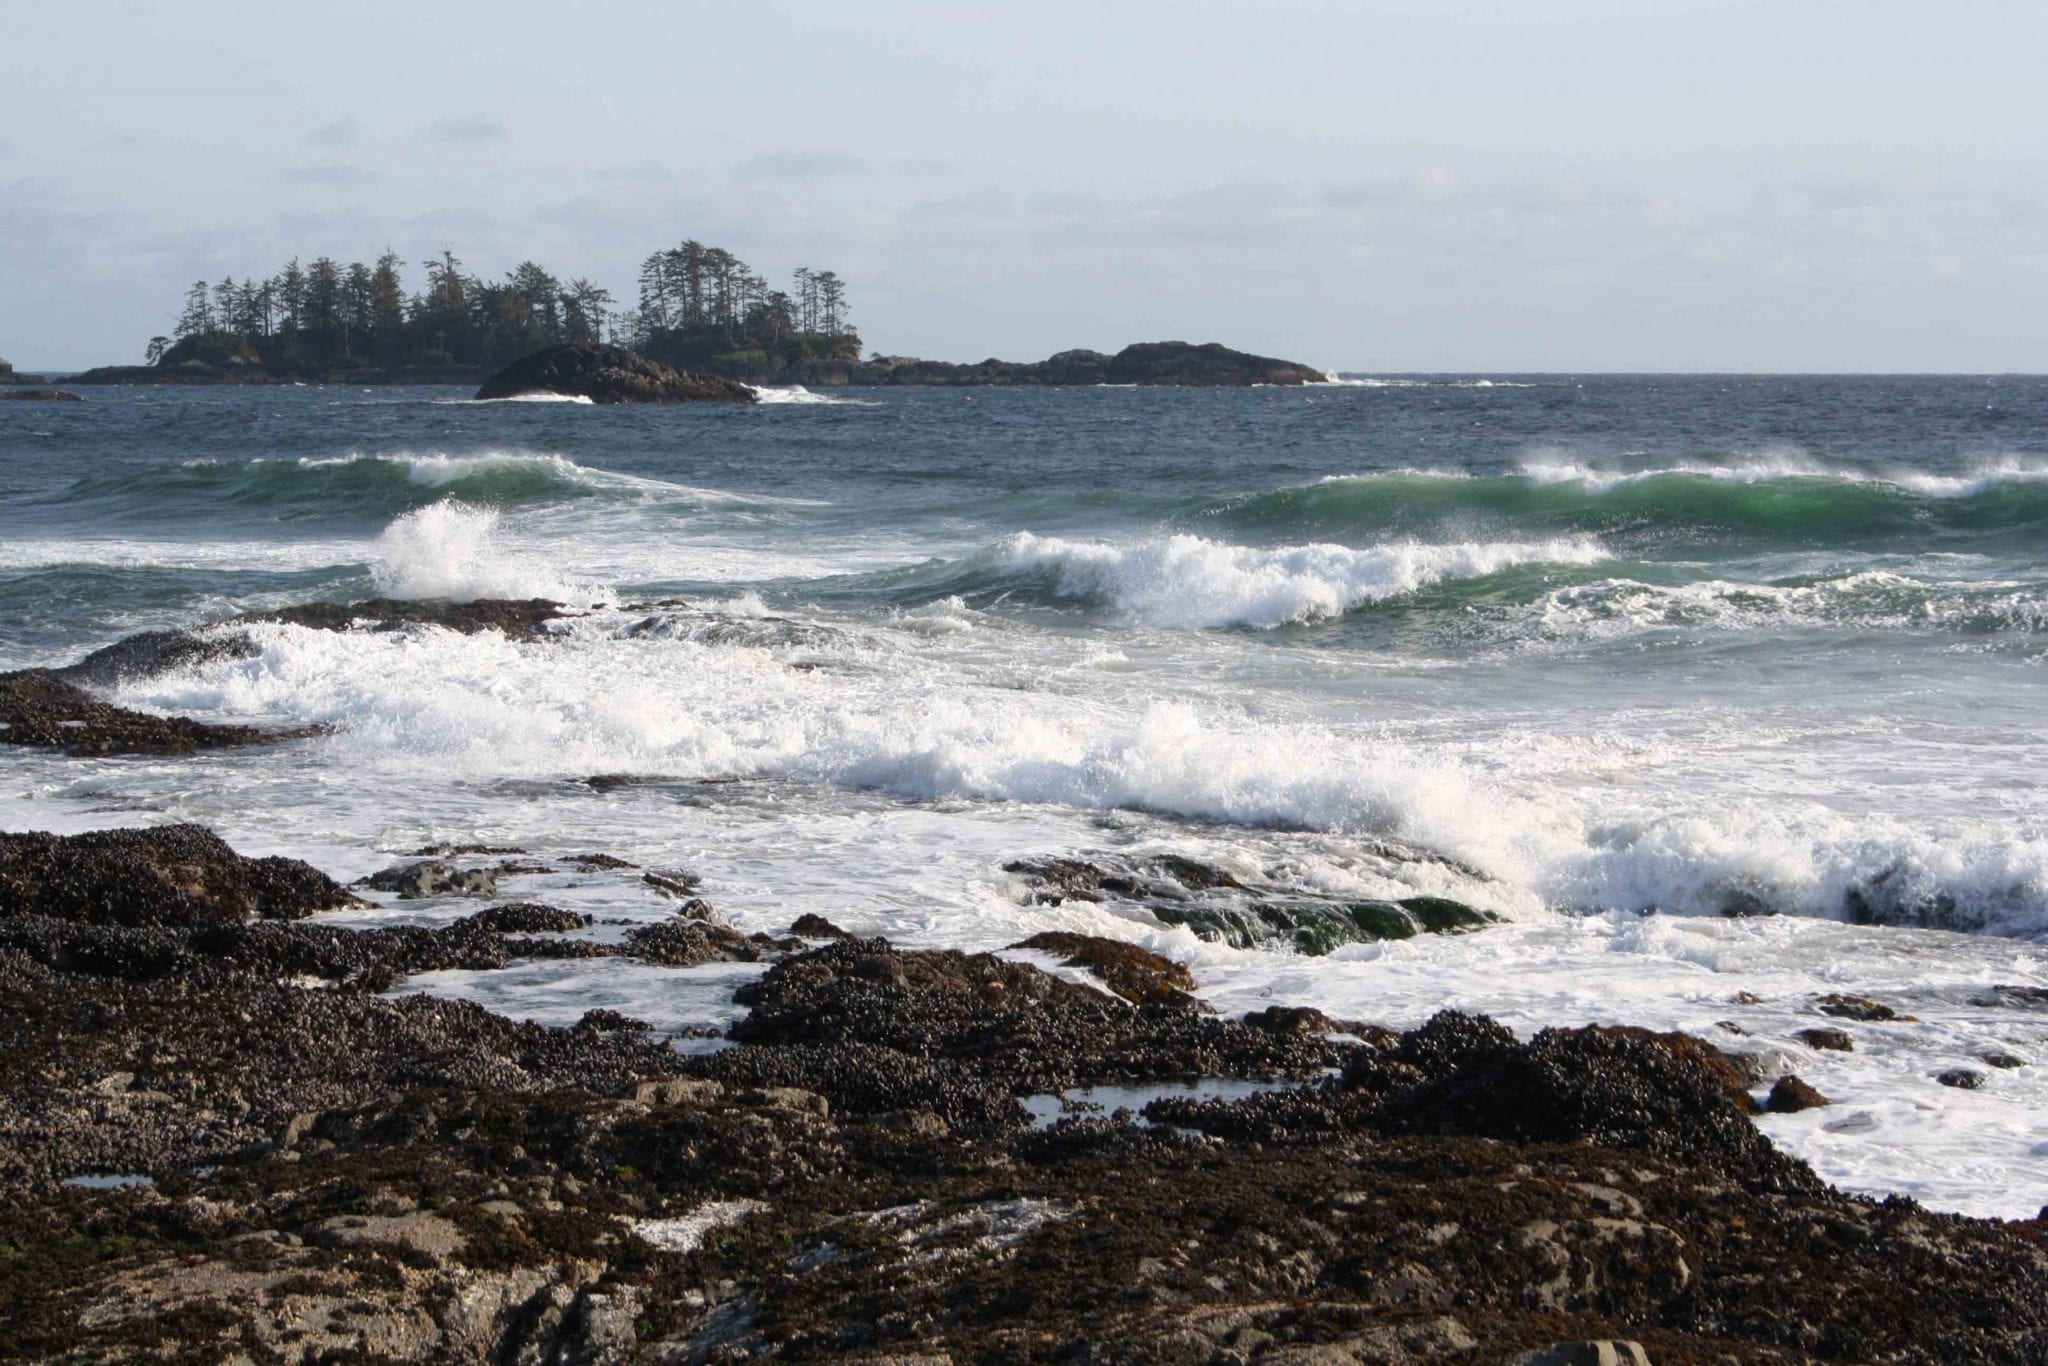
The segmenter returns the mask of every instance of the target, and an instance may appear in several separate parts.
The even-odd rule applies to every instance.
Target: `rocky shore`
[[[1745,1060],[1684,1036],[1609,1029],[1553,1030],[1523,1041],[1486,1018],[1448,1012],[1404,1034],[1294,1008],[1223,1020],[1204,1006],[1185,967],[1126,944],[1061,933],[999,955],[905,949],[807,917],[780,936],[742,936],[695,895],[671,919],[610,940],[568,911],[492,898],[493,880],[450,881],[516,851],[433,847],[356,892],[291,859],[246,859],[203,829],[175,826],[79,836],[0,835],[0,1356],[36,1360],[710,1362],[763,1356],[877,1362],[2040,1362],[2048,1348],[2048,1226],[1967,1219],[1835,1193],[1757,1132]],[[684,975],[709,960],[760,963],[728,1040],[670,1040],[605,1010],[557,1030],[401,990],[408,973],[566,955],[630,956]],[[339,928],[312,918],[382,888],[420,897],[466,893],[484,908],[440,927]],[[642,879],[629,858],[592,853],[579,866]],[[1212,1095],[1182,1083],[1226,1076],[1265,1084]]]
[[[1522,1040],[1485,1016],[1447,1012],[1405,1033],[1300,1007],[1218,1016],[1188,966],[1126,942],[1049,929],[996,954],[923,949],[853,936],[813,913],[773,933],[741,933],[717,910],[718,888],[618,849],[552,854],[444,840],[348,887],[292,858],[249,858],[199,826],[0,836],[0,1358],[81,1361],[715,1362],[765,1356],[873,1362],[1560,1363],[2040,1362],[2048,1353],[2048,1223],[1974,1220],[1838,1193],[1764,1139],[1752,1115],[1829,1103],[1768,1051],[1639,1029],[1558,1029]],[[565,609],[546,601],[369,601],[244,615],[205,629],[135,635],[66,667],[0,675],[0,741],[86,756],[185,753],[306,736],[127,711],[102,699],[125,680],[257,650],[263,624],[370,633],[431,628],[547,640]],[[1235,945],[1307,953],[1376,938],[1487,932],[1488,915],[1440,897],[1364,903],[1179,856],[1101,851],[1011,860],[1025,906],[1087,901]],[[623,959],[641,972],[742,974],[724,1037],[670,1037],[607,1009],[552,1029],[406,989],[423,972],[491,974],[543,959]],[[566,868],[655,890],[674,908],[665,920],[608,924],[504,890],[518,875]],[[1882,1001],[1818,996],[1808,1046],[1853,1048],[1855,1031],[1899,1017]],[[671,602],[633,605],[626,634],[662,630]],[[367,911],[436,907],[435,924]],[[1389,844],[1376,857],[1435,858]]]
[[[565,344],[540,350],[494,373],[478,388],[475,398],[485,400],[544,394],[586,398],[595,403],[755,402],[754,390],[737,381],[682,372],[617,346]]]

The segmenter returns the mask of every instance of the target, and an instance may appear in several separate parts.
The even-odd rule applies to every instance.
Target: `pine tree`
[[[183,310],[174,328],[175,335],[179,341],[203,337],[213,330],[213,320],[207,283],[202,280],[194,283],[187,293]]]

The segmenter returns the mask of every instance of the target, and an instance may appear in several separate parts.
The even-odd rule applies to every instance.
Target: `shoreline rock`
[[[1404,1034],[1281,1010],[1233,1022],[1181,1006],[1138,1003],[1001,958],[846,939],[784,955],[750,989],[733,1048],[690,1058],[608,1010],[563,1030],[513,1022],[465,1002],[384,994],[391,967],[469,956],[489,971],[527,934],[576,933],[583,917],[539,906],[498,906],[444,928],[359,929],[233,916],[172,900],[129,926],[48,890],[0,923],[0,1280],[11,1351],[31,1358],[706,1362],[764,1355],[844,1361],[1525,1361],[2026,1363],[2048,1355],[2048,1257],[2042,1223],[1968,1219],[1834,1192],[1756,1131],[1716,1050],[1690,1037],[1621,1029],[1548,1030],[1525,1042],[1486,1017],[1448,1012]],[[1146,1117],[1081,1113],[1034,1130],[1017,1097],[1089,1078],[1156,1084],[1243,1061],[1298,1082],[1238,1100],[1155,1099]],[[81,856],[105,839],[34,837]],[[1122,961],[1065,939],[1052,951]],[[293,984],[308,961],[331,986]],[[207,835],[207,858],[240,858]]]
[[[474,394],[478,400],[504,399],[531,394],[551,394],[586,398],[595,403],[671,403],[712,401],[752,403],[757,399],[753,389],[737,381],[682,372],[623,348],[603,345],[565,344],[543,349],[510,364],[487,378]]]
[[[189,630],[142,632],[95,651],[67,667],[0,672],[0,743],[55,749],[77,756],[180,755],[308,738],[327,733],[325,727],[268,728],[201,722],[190,718],[147,713],[105,702],[93,692],[220,659],[252,658],[258,651],[253,639],[233,627],[265,623],[295,624],[311,629],[389,631],[430,624],[466,634],[495,629],[516,640],[544,637],[547,624],[565,615],[562,605],[544,600],[478,600],[466,603],[373,599],[346,604],[316,603],[237,616],[217,625]]]

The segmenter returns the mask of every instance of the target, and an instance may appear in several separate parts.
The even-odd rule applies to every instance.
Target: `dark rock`
[[[1830,993],[1817,999],[1816,1007],[1821,1013],[1840,1018],[1866,1022],[1912,1021],[1914,1017],[1903,1015],[1890,1007],[1866,998]]]
[[[225,659],[252,658],[259,652],[254,642],[241,631],[208,629],[147,631],[130,636],[90,653],[76,663],[51,673],[65,682],[86,688],[110,689],[135,680],[153,678],[172,671],[191,668]]]
[[[850,934],[827,919],[814,913],[805,913],[792,923],[789,933],[806,939],[821,940],[844,940],[852,938]]]
[[[424,858],[489,855],[524,855],[529,851],[515,846],[495,846],[478,843],[459,843],[441,842],[427,845],[413,851],[413,857]]]
[[[590,916],[539,903],[520,902],[496,906],[467,917],[460,923],[477,929],[501,934],[560,933],[587,927],[593,922]]]
[[[1797,1187],[1814,1185],[1810,1172],[1778,1153],[1748,1119],[1749,1099],[1735,1070],[1715,1061],[1719,1052],[1691,1037],[1611,1028],[1542,1031],[1526,1045],[1508,1046],[1470,1018],[1447,1012],[1432,1023],[1442,1036],[1404,1040],[1404,1053],[1428,1078],[1387,1098],[1381,1122],[1399,1131],[1471,1134],[1523,1142],[1587,1141],[1609,1148],[1644,1150],[1706,1163],[1744,1176]]]
[[[964,1063],[1022,1093],[1057,1091],[1073,1085],[1168,1076],[1306,1076],[1338,1062],[1339,1050],[1321,1039],[1284,1038],[1236,1021],[1222,1021],[1179,1004],[1132,1004],[1111,995],[993,955],[898,950],[882,939],[834,943],[780,962],[746,992],[749,1014],[731,1029],[731,1037],[746,1044],[870,1043],[915,1056]]]
[[[1993,1051],[1980,1054],[1980,1060],[1992,1067],[2007,1070],[2022,1068],[2027,1065],[2026,1060],[2018,1055],[2000,1051]]]
[[[727,927],[690,919],[679,918],[632,930],[627,934],[626,950],[631,956],[666,966],[689,967],[712,961],[741,962],[759,961],[762,955],[758,948],[744,936]]]
[[[1346,901],[1303,885],[1240,876],[1198,860],[1175,854],[1099,854],[1087,859],[1060,857],[1011,861],[1003,868],[1028,882],[1034,902],[1055,905],[1069,899],[1096,902],[1125,901],[1142,907],[1161,923],[1185,927],[1201,937],[1243,948],[1288,946],[1302,953],[1322,954],[1347,943],[1407,938],[1419,933],[1460,933],[1495,922],[1495,916],[1447,898],[1423,896],[1396,901]],[[1433,857],[1389,847],[1378,852],[1434,861]]]
[[[1837,1028],[1816,1028],[1799,1029],[1794,1036],[1809,1047],[1825,1051],[1853,1051],[1853,1041],[1846,1031]]]
[[[1724,892],[1719,914],[1725,918],[1761,918],[1774,916],[1779,913],[1777,907],[1756,890],[1736,886]]]
[[[2008,1003],[2030,1005],[2048,1005],[2048,987],[2007,984],[1997,984],[1990,989],[1999,998]]]
[[[1310,1037],[1328,1035],[1336,1030],[1336,1024],[1320,1011],[1307,1007],[1290,1007],[1272,1006],[1244,1015],[1243,1022],[1248,1026],[1287,1036]]]
[[[1980,1089],[1984,1086],[1987,1077],[1984,1073],[1965,1068],[1956,1068],[1943,1071],[1935,1078],[1940,1085],[1957,1089],[1973,1090]]]
[[[86,924],[118,926],[191,926],[265,919],[297,919],[316,912],[361,904],[338,884],[303,862],[283,857],[244,858],[210,831],[194,824],[62,835],[40,833],[0,834],[0,915],[34,915]]]
[[[79,756],[130,754],[176,755],[278,742],[324,733],[320,727],[272,730],[236,725],[216,725],[185,718],[144,713],[104,702],[50,670],[33,669],[0,674],[0,743],[58,749]]]
[[[637,865],[623,859],[604,853],[589,853],[569,857],[565,861],[588,871],[603,871],[636,869]]]
[[[497,894],[497,878],[494,872],[478,869],[464,870],[439,860],[425,860],[388,868],[360,880],[356,885],[396,894],[402,901],[452,895],[487,897]]]
[[[965,365],[881,355],[847,369],[845,379],[858,384],[1089,386],[1105,384],[1195,386],[1295,385],[1324,382],[1326,373],[1298,363],[1236,351],[1216,343],[1202,344],[1171,341],[1134,344],[1113,355],[1082,349],[1063,351],[1039,362],[1012,362],[992,359]]]
[[[368,599],[349,603],[311,603],[265,612],[250,613],[233,619],[234,623],[279,623],[330,631],[369,630],[384,632],[416,626],[434,626],[468,635],[492,629],[514,639],[545,638],[547,624],[564,616],[562,605],[548,600],[479,599],[468,601]]]
[[[535,392],[585,397],[597,403],[721,401],[751,403],[757,398],[752,388],[734,381],[685,373],[622,348],[598,345],[568,344],[545,348],[509,365],[484,381],[474,396],[479,399],[507,398]]]
[[[679,898],[691,898],[701,884],[701,878],[693,874],[678,870],[659,872],[645,872],[641,881],[658,890]]]
[[[50,388],[0,387],[0,400],[31,401],[65,401],[76,402],[81,401],[81,396],[66,391]]]
[[[1042,951],[1060,956],[1067,966],[1086,969],[1118,995],[1135,1003],[1153,1002],[1197,1006],[1189,994],[1195,987],[1194,977],[1184,965],[1126,942],[1067,932],[1043,932],[1012,947]]]
[[[1787,1074],[1778,1078],[1771,1090],[1764,1108],[1771,1113],[1793,1113],[1826,1106],[1831,1102],[1812,1086],[1794,1075]]]
[[[576,1029],[601,1032],[645,1032],[650,1028],[646,1022],[603,1007],[585,1012],[575,1024]]]

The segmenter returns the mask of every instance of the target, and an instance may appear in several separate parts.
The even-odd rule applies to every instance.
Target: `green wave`
[[[1184,514],[1187,527],[1201,534],[1289,541],[1322,540],[1355,545],[1406,536],[1591,534],[1618,548],[1794,547],[1924,548],[1941,541],[2020,537],[2048,543],[2048,479],[2033,472],[1948,480],[1910,475],[1897,482],[1863,475],[1769,474],[1675,470],[1627,476],[1547,479],[1524,473],[1469,477],[1410,472],[1345,477],[1201,505]]]

